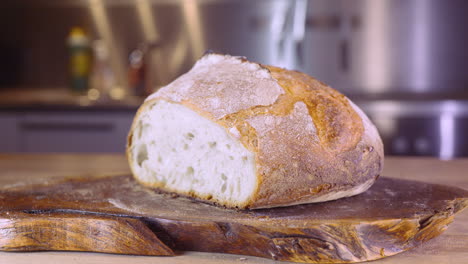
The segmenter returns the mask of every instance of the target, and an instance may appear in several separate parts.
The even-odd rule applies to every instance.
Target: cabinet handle
[[[91,123],[69,122],[62,123],[54,122],[24,122],[20,124],[20,129],[27,131],[87,131],[104,132],[108,132],[114,130],[114,125],[110,123]]]

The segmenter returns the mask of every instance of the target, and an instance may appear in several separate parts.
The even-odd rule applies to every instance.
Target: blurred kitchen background
[[[0,152],[123,152],[127,133],[136,110],[146,94],[166,84],[189,69],[206,50],[245,56],[254,61],[300,70],[318,78],[355,100],[375,122],[384,140],[386,154],[429,156],[450,159],[468,155],[468,1],[460,0],[177,0],[1,0],[0,5]]]

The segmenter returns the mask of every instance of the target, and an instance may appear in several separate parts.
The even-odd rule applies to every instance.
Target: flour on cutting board
[[[133,206],[134,205],[129,206],[121,201],[120,200],[112,199],[112,198],[107,200],[109,203],[120,209],[131,212],[140,214],[141,213],[144,211],[144,207],[143,207],[137,206],[139,207]]]

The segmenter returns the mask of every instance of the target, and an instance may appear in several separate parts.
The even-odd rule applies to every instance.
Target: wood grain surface
[[[214,217],[207,217],[206,210],[213,214],[213,206],[202,204],[179,198],[172,199],[140,188],[127,174],[123,157],[102,155],[96,156],[55,155],[49,156],[20,156],[2,155],[0,159],[0,181],[2,185],[2,211],[19,214],[12,218],[21,223],[28,219],[46,215],[49,219],[43,225],[48,228],[51,224],[72,232],[61,234],[64,238],[76,233],[70,226],[84,226],[82,216],[89,217],[89,212],[98,212],[96,223],[114,223],[107,226],[110,233],[118,226],[125,226],[133,243],[120,243],[115,238],[113,246],[128,251],[128,245],[137,245],[141,239],[153,239],[154,249],[147,248],[147,254],[165,255],[172,254],[171,248],[176,249],[176,256],[169,259],[163,257],[149,258],[132,256],[100,255],[88,253],[28,253],[16,254],[0,253],[0,262],[21,263],[32,256],[45,263],[62,259],[86,261],[101,263],[117,263],[130,260],[136,263],[213,263],[272,263],[260,258],[221,254],[183,253],[178,250],[206,250],[217,245],[221,252],[236,253],[246,250],[245,241],[254,234],[261,234],[253,240],[268,240],[266,245],[274,245],[275,258],[299,261],[309,260],[306,255],[300,252],[319,248],[325,251],[315,257],[315,261],[337,257],[329,252],[340,252],[339,243],[328,244],[307,238],[333,234],[336,241],[351,237],[350,242],[342,242],[347,247],[355,243],[355,249],[348,250],[348,260],[359,260],[364,257],[392,254],[435,236],[451,221],[451,213],[462,207],[462,202],[449,203],[457,196],[464,196],[463,192],[447,188],[382,178],[375,187],[383,190],[376,193],[368,192],[366,202],[355,202],[358,197],[318,205],[300,206],[279,210],[258,210],[253,212],[227,211],[216,208]],[[384,262],[396,259],[400,263],[406,259],[416,263],[421,260],[437,260],[441,263],[466,258],[467,244],[466,215],[465,211],[454,224],[455,234],[449,229],[447,233],[423,246],[407,253],[383,260]],[[424,165],[436,164],[433,170],[427,172],[426,179],[413,176],[413,179],[450,183],[450,175],[457,175],[453,167],[458,164],[458,171],[468,167],[467,161],[440,162],[433,160],[405,159],[387,159],[386,175],[405,178],[401,166],[416,172]],[[156,209],[141,210],[140,202],[147,206],[147,199],[157,202],[156,196],[161,198],[157,205],[167,201],[153,225],[147,224]],[[396,239],[392,243],[400,244],[400,248],[390,248],[380,245],[375,248],[362,245],[362,241],[388,241],[388,235]],[[408,201],[405,208],[399,215],[386,215],[385,211],[395,211],[401,205],[382,202],[390,196]],[[197,233],[203,235],[197,240],[193,238],[186,240],[186,228],[194,226],[193,222],[199,223]],[[72,250],[89,250],[82,246],[91,242],[68,239],[67,247]],[[70,165],[62,176],[54,175],[54,167],[59,160]],[[431,200],[414,199],[421,192],[432,191]],[[101,190],[99,199],[90,199],[86,190]],[[225,249],[224,242],[232,243],[236,239],[240,240],[238,248]],[[461,177],[452,177],[455,184],[465,188],[466,180]],[[95,251],[108,252],[103,245],[90,243]],[[89,239],[102,228],[87,230]],[[41,241],[41,237],[31,237],[26,231],[25,236],[33,241]],[[67,219],[66,224],[53,222],[63,217]],[[144,231],[149,227],[153,231],[148,234],[157,234],[151,238]],[[57,186],[61,186],[53,197],[48,196]],[[146,219],[145,225],[139,227],[141,217]],[[192,210],[188,222],[185,210]],[[250,255],[265,256],[257,252],[250,252]],[[1,215],[2,219],[13,219],[9,216]],[[14,201],[15,207],[7,208]],[[136,209],[132,201],[138,201]],[[199,230],[211,230],[205,234]],[[34,208],[29,207],[34,199]],[[360,253],[358,248],[367,249]],[[167,230],[173,230],[167,237]],[[44,245],[50,248],[54,243]],[[33,175],[43,175],[36,179]],[[181,211],[174,210],[176,205]],[[120,190],[121,196],[115,196]],[[27,224],[21,230],[31,226]],[[350,206],[357,203],[361,206]],[[424,253],[419,252],[425,247]]]

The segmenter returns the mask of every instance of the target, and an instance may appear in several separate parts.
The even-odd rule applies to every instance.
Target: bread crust
[[[324,201],[353,195],[367,190],[377,178],[383,168],[383,145],[375,127],[360,109],[339,92],[303,73],[249,62],[241,58],[215,54],[208,54],[200,60],[212,60],[216,65],[243,63],[256,70],[252,73],[239,72],[244,75],[242,83],[235,83],[236,79],[227,81],[228,85],[218,84],[224,76],[212,76],[205,79],[203,74],[191,71],[149,97],[138,111],[128,137],[127,155],[132,168],[131,146],[132,134],[140,114],[156,101],[163,100],[182,104],[225,128],[227,132],[238,138],[247,149],[255,153],[257,173],[257,190],[245,204],[233,204],[228,201],[223,202],[225,206],[255,209]],[[198,197],[192,194],[194,198],[206,199],[206,197]],[[210,71],[209,62],[206,70]]]

